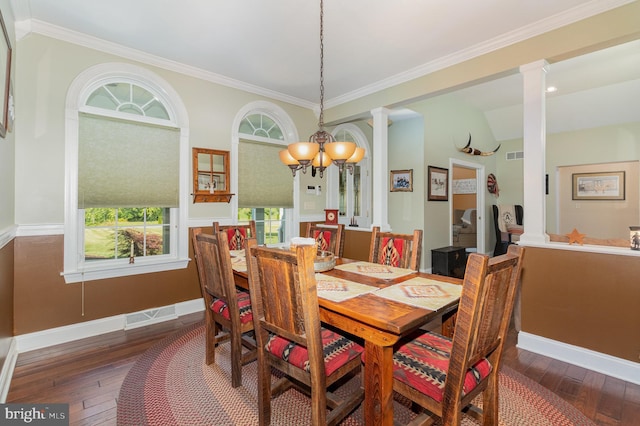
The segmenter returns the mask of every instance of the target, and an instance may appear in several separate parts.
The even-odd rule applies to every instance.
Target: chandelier
[[[353,142],[339,142],[329,133],[324,130],[324,96],[323,55],[324,51],[323,40],[323,0],[320,0],[320,109],[318,127],[318,131],[311,135],[308,142],[298,142],[288,145],[287,149],[280,151],[280,160],[291,169],[294,177],[300,168],[304,174],[308,166],[312,165],[319,173],[321,178],[325,169],[333,163],[337,165],[341,171],[346,167],[352,174],[354,165],[364,158],[365,149],[358,146]]]

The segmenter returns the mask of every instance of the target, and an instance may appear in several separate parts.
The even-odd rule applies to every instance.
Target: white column
[[[373,162],[372,181],[373,185],[372,190],[372,226],[379,226],[382,231],[390,230],[390,226],[388,223],[388,182],[389,178],[388,163],[388,117],[390,110],[382,107],[371,110],[373,121]]]
[[[339,209],[339,168],[336,166],[329,166],[324,172],[326,177],[323,188],[322,188],[325,193],[326,201],[326,209]]]
[[[545,102],[546,76],[548,69],[548,64],[544,59],[521,66],[520,71],[523,76],[523,125],[524,133],[523,137],[524,155],[523,171],[524,177],[524,233],[519,240],[524,244],[529,243],[545,243],[550,240],[546,232],[545,176],[546,116]]]

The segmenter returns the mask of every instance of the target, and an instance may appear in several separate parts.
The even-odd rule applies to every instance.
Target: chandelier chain
[[[323,171],[332,163],[338,166],[342,172],[346,167],[353,175],[354,164],[360,161],[364,155],[364,148],[358,148],[354,142],[337,142],[332,134],[324,130],[324,7],[323,0],[320,1],[320,96],[318,130],[309,137],[308,143],[299,142],[289,145],[287,149],[280,152],[280,160],[291,169],[294,178],[298,169],[305,173],[308,166],[312,166],[312,174],[314,177],[317,170],[323,178]]]
[[[323,73],[324,67],[323,68],[324,58],[323,31],[323,0],[321,0],[320,3],[320,105],[319,122],[318,124],[321,131],[324,127],[324,77]]]

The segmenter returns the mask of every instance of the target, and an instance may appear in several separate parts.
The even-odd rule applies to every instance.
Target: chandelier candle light
[[[320,107],[318,131],[311,135],[308,142],[298,142],[290,144],[287,149],[280,151],[280,160],[291,169],[294,177],[300,168],[304,174],[310,164],[318,170],[322,179],[323,172],[332,162],[340,167],[340,170],[344,170],[345,165],[352,174],[354,165],[364,158],[365,148],[358,147],[352,142],[339,142],[329,133],[324,130],[324,90],[323,67],[323,0],[320,4]]]

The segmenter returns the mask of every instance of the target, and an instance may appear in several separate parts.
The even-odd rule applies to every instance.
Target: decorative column
[[[546,232],[545,171],[546,147],[546,109],[545,105],[546,75],[548,71],[548,64],[544,59],[535,62],[521,66],[520,71],[523,76],[523,136],[524,158],[523,166],[524,190],[524,233],[520,238],[521,243],[545,243],[550,240]]]
[[[382,107],[371,110],[373,121],[373,145],[372,198],[372,226],[379,226],[382,231],[390,230],[390,226],[388,223],[388,181],[389,177],[388,164],[388,117],[390,110]]]

